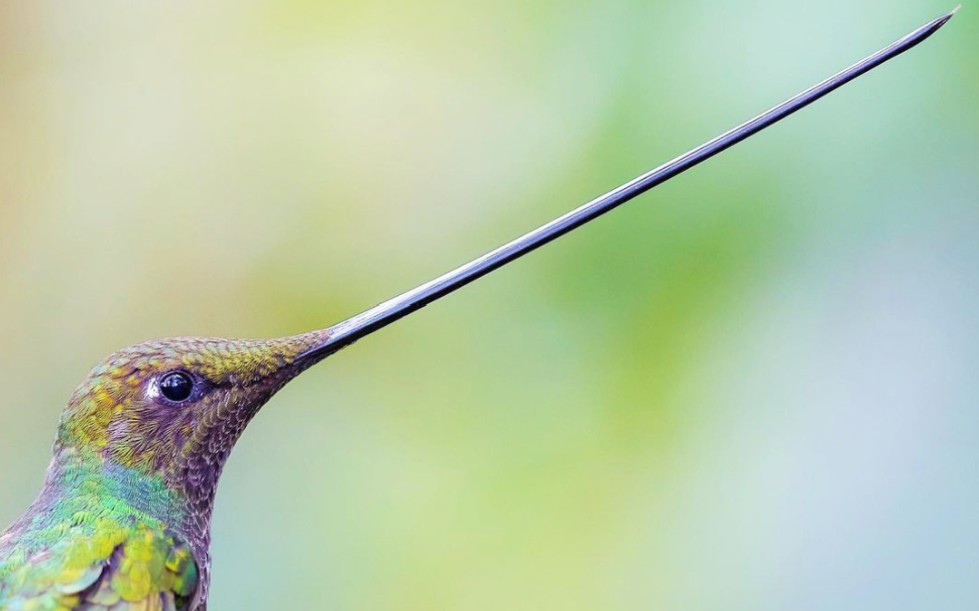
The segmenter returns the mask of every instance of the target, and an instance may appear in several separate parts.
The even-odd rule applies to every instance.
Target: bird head
[[[211,497],[225,460],[247,424],[276,391],[323,356],[309,352],[329,337],[327,330],[272,340],[234,340],[215,338],[175,338],[138,344],[114,353],[94,368],[71,396],[60,425],[56,445],[58,450],[101,458],[106,464],[162,478],[169,489],[195,496]]]

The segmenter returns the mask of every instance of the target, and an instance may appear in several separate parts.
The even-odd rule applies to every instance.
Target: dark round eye
[[[194,382],[190,375],[184,372],[177,371],[166,374],[159,382],[159,388],[162,395],[170,401],[179,403],[186,400],[193,394],[194,386]]]

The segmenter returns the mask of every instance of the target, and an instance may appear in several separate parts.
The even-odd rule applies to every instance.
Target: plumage
[[[52,460],[41,492],[28,511],[0,537],[0,610],[152,610],[201,611],[206,609],[210,562],[210,521],[216,487],[225,460],[250,419],[279,388],[321,357],[305,358],[303,354],[329,337],[321,331],[283,339],[250,341],[203,338],[180,338],[140,344],[116,353],[94,368],[70,398],[59,427]],[[193,381],[192,395],[175,402],[164,396],[162,380],[175,373]]]

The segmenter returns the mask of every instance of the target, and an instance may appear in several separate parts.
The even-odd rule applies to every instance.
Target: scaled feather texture
[[[0,608],[5,611],[122,610],[205,611],[210,569],[210,523],[216,485],[227,456],[247,424],[270,397],[286,383],[320,358],[304,356],[329,336],[325,330],[276,340],[241,340],[182,338],[143,343],[116,353],[94,368],[72,395],[62,417],[44,487],[28,511],[0,537]],[[175,373],[190,381],[186,397],[178,401],[166,398],[161,380]]]

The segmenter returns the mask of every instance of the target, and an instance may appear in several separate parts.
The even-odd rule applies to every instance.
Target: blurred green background
[[[602,220],[336,356],[284,390],[253,423],[226,468],[215,515],[212,609],[537,610],[975,608],[979,588],[979,5],[968,7],[934,39],[788,121]],[[0,383],[0,524],[11,522],[39,490],[60,408],[88,368],[112,350],[147,338],[175,335],[278,336],[327,325],[436,275],[719,133],[952,8],[946,2],[881,0],[763,1],[379,2],[353,2],[11,3],[0,4]]]

